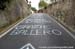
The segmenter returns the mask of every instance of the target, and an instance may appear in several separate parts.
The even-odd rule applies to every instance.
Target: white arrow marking
[[[25,48],[28,49],[29,49],[29,47]]]
[[[30,43],[29,43],[25,45],[21,48],[19,49],[26,49],[24,48],[29,49],[30,46],[32,48],[30,49],[35,49],[33,45]]]

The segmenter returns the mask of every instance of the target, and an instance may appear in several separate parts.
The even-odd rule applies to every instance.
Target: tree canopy
[[[39,8],[43,8],[48,6],[48,2],[47,4],[44,0],[41,0],[39,3]]]
[[[52,2],[56,2],[58,0],[49,0]]]
[[[35,11],[36,11],[36,8],[35,7],[31,7],[32,10]]]

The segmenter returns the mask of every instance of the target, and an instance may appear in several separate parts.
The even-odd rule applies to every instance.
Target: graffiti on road
[[[10,34],[11,35],[45,35],[47,34],[52,35],[50,34],[58,35],[62,35],[62,32],[57,29],[47,28],[50,26],[46,25],[23,25],[25,26],[21,25],[19,26],[18,26],[15,28],[14,29]]]

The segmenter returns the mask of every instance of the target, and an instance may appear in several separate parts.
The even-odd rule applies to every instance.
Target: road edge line
[[[0,35],[0,39],[3,37],[14,28],[25,20],[31,16],[29,14],[29,16],[25,18],[18,23],[14,26],[12,26],[12,27],[8,29],[9,30]],[[31,15],[32,15],[32,14],[31,13]]]
[[[61,27],[73,38],[75,41],[75,36],[69,31],[67,30],[69,29],[67,29],[63,26],[50,16],[48,14],[48,16],[54,21]]]

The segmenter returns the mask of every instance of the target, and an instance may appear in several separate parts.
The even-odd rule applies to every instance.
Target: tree
[[[39,8],[43,8],[48,6],[48,2],[47,4],[44,0],[41,0],[39,3]]]
[[[52,3],[58,1],[56,0],[50,0]]]
[[[37,11],[36,8],[32,7],[31,8],[33,11]]]

